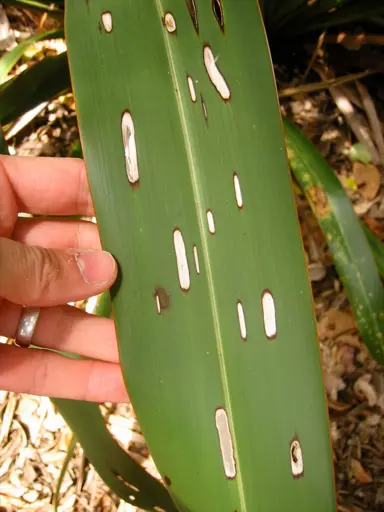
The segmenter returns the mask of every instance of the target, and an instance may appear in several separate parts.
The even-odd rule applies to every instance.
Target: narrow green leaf
[[[384,278],[384,245],[372,232],[366,225],[363,221],[362,223],[363,228],[376,262],[377,267],[382,277]]]
[[[57,482],[56,488],[54,496],[53,503],[54,512],[58,512],[59,504],[60,499],[61,487],[63,483],[65,475],[67,471],[69,463],[74,453],[77,443],[77,438],[73,433],[63,464]]]
[[[158,481],[153,478],[126,453],[108,431],[98,405],[93,403],[60,399],[51,399],[77,437],[87,457],[94,466],[99,475],[114,492],[125,501],[145,510],[154,510],[154,506],[163,509],[167,512],[172,512],[176,510],[166,490]]]
[[[124,377],[139,420],[155,460],[180,510],[220,512],[282,512],[282,498],[285,510],[325,512],[335,511],[334,488],[326,406],[311,295],[285,152],[280,117],[268,47],[257,4],[254,0],[233,1],[149,0],[145,2],[90,1],[67,0],[66,32],[83,148],[103,244],[118,258],[121,276],[113,291],[113,305]]]
[[[320,153],[292,123],[284,118],[284,124],[290,164],[296,178],[305,193],[325,235],[338,273],[348,296],[354,314],[358,324],[361,336],[373,357],[382,364],[384,363],[384,291],[372,253],[361,225],[355,214],[351,203],[344,191],[341,184]]]
[[[165,488],[156,480],[152,477],[125,452],[107,430],[98,404],[77,401],[60,399],[51,399],[58,409],[76,436],[86,454],[98,473],[105,482],[117,495],[129,503],[146,510],[153,510],[157,506],[168,512],[175,512],[175,508]],[[99,299],[96,311],[97,316],[111,317],[111,304],[109,292],[104,292]],[[59,492],[59,483],[55,499],[58,500]],[[80,358],[80,356],[71,355],[70,357]]]
[[[13,67],[24,54],[27,49],[34,44],[39,41],[49,39],[55,39],[64,37],[64,32],[61,28],[60,30],[53,30],[37,34],[25,40],[19,44],[14,48],[3,55],[0,60],[0,83],[4,82],[8,74],[12,69]]]
[[[50,100],[70,90],[70,79],[66,52],[57,56],[47,57],[30,68],[0,86],[0,123],[4,125],[13,121],[40,103]]]

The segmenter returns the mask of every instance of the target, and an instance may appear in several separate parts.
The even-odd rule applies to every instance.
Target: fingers
[[[82,215],[93,216],[93,210],[84,163],[79,159],[63,158],[0,156],[0,174],[5,172],[11,187],[20,211],[33,214],[54,215]]]
[[[117,266],[112,256],[104,251],[88,251],[73,249],[64,250],[49,249],[38,247],[30,247],[8,239],[0,238],[0,272],[1,296],[11,302],[31,306],[54,306],[96,295],[109,288],[115,280],[117,275]]]
[[[30,218],[18,218],[13,234],[12,238],[21,243],[31,246],[37,246],[51,248],[58,248],[62,249],[71,248],[101,249],[101,246],[97,226],[91,222],[67,220],[45,220]]]
[[[32,340],[32,344],[41,347],[72,353],[102,361],[118,363],[119,358],[114,324],[112,320],[88,314],[74,307],[68,306],[58,306],[41,309]],[[21,306],[5,302],[2,306],[0,312],[0,335],[14,339],[16,335],[21,313]]]
[[[118,364],[97,361],[70,359],[52,352],[38,349],[27,349],[6,345],[0,345],[0,389],[21,393],[27,393],[36,395],[49,396],[53,398],[67,398],[97,402],[125,402],[129,399],[124,384],[120,367]]]

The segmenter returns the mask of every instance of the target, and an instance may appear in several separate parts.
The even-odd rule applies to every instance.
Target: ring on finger
[[[26,348],[30,346],[38,320],[40,312],[40,308],[36,307],[23,307],[16,336],[15,343],[18,346]]]

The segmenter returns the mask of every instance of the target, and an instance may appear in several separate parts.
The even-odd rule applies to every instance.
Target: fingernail
[[[88,252],[76,253],[75,258],[81,274],[85,281],[89,284],[99,285],[104,284],[111,280],[114,276],[116,264],[114,259],[111,254],[105,251],[86,251]]]

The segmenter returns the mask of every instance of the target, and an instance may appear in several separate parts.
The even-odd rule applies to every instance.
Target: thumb
[[[117,277],[117,266],[111,254],[105,251],[67,250],[53,250],[37,247],[30,247],[6,238],[0,238],[0,296],[14,303],[29,306],[49,306],[62,304],[83,299],[100,293],[111,286]]]

